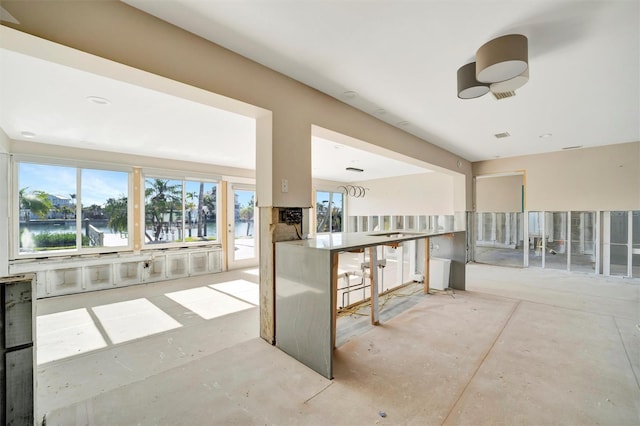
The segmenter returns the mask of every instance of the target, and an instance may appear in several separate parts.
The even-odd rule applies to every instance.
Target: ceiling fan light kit
[[[482,45],[476,52],[476,61],[465,65],[458,70],[457,78],[458,88],[458,97],[462,99],[469,99],[479,97],[490,91],[499,99],[515,95],[515,90],[523,86],[529,80],[528,57],[528,40],[524,35],[516,34],[511,34],[496,38]]]

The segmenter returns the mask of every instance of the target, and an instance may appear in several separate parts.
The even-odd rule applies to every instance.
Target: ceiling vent
[[[504,138],[510,137],[510,134],[507,132],[501,132],[503,133],[498,133],[494,135],[495,137],[499,139]]]
[[[492,92],[492,93],[497,100],[499,100],[515,96],[517,94],[513,91],[509,91],[505,92]]]

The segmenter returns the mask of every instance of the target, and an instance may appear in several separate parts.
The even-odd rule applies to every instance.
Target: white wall
[[[348,197],[348,216],[361,215],[431,215],[454,214],[454,177],[442,173],[434,172],[428,173],[359,182],[355,184],[367,188],[366,196],[362,198]]]
[[[640,142],[629,143],[527,156],[507,158],[473,163],[473,176],[510,172],[523,171],[525,176],[525,209],[531,211],[602,210],[640,210]]]
[[[9,220],[10,214],[9,191],[9,184],[0,185],[0,276],[4,276],[8,275],[8,271],[9,235]],[[9,153],[10,140],[4,131],[0,127],[0,181],[5,182],[11,182],[9,167]]]

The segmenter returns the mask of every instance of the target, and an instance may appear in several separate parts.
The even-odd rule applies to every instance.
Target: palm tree
[[[119,232],[122,234],[128,231],[128,218],[127,205],[128,201],[126,196],[122,195],[119,199],[110,198],[106,200],[104,211],[108,217],[108,225],[113,232]]]
[[[196,206],[193,200],[196,196],[196,192],[187,192],[185,195],[187,200],[189,200],[185,205],[185,209],[187,213],[188,217],[188,223],[189,225],[188,232],[190,238],[192,235],[192,231],[191,227],[192,223],[192,212],[193,210]],[[198,216],[198,221],[199,221],[199,217]]]
[[[204,194],[203,199],[203,204],[205,212],[215,220],[216,218],[216,198],[217,188],[215,185],[210,192]]]
[[[39,190],[34,190],[27,193],[28,186],[19,190],[19,201],[20,207],[25,213],[25,221],[28,225],[31,213],[35,214],[42,218],[46,217],[48,213],[53,206],[48,194],[46,192]]]
[[[150,241],[158,241],[163,228],[165,215],[169,215],[169,223],[173,222],[173,216],[177,209],[182,210],[182,194],[181,185],[169,185],[169,180],[159,179],[158,178],[146,180],[145,198],[146,202],[145,210],[154,232],[153,238],[147,235]]]
[[[216,202],[217,186],[213,186],[209,192],[203,194],[202,206],[202,210],[203,236],[207,238],[207,220],[210,219],[215,223],[217,219],[216,208]]]
[[[239,215],[241,220],[247,221],[247,225],[246,236],[250,236],[250,226],[253,222],[254,214],[254,197],[252,194],[251,198],[246,207],[243,207],[240,211]]]
[[[197,237],[203,237],[203,231],[204,221],[204,182],[200,182],[198,198],[198,207],[197,211],[198,215],[197,222]]]
[[[63,217],[63,219],[67,219],[73,212],[75,210],[73,210],[68,206],[65,205],[60,207],[60,212],[62,213]]]
[[[102,206],[101,206],[97,204],[92,204],[92,205],[85,207],[82,208],[83,212],[84,218],[98,218],[102,216],[103,215],[103,211]]]
[[[328,222],[330,219],[330,208],[328,204],[328,200],[324,200],[324,201],[316,203],[316,220],[317,224],[316,231],[319,232],[328,232],[329,228]]]

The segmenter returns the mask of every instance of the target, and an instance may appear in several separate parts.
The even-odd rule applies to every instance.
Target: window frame
[[[133,235],[134,224],[133,213],[133,167],[130,166],[81,160],[71,160],[59,158],[24,154],[11,154],[10,158],[11,178],[10,186],[12,194],[10,202],[11,228],[9,233],[10,245],[10,260],[54,258],[95,254],[114,253],[130,251],[133,249],[133,239],[129,238],[126,245],[119,246],[83,247],[81,234],[82,224],[82,169],[98,170],[127,173],[127,226],[129,235]],[[46,166],[54,166],[72,168],[76,169],[76,202],[75,208],[76,232],[76,248],[68,250],[50,251],[31,253],[20,253],[19,241],[20,235],[19,168],[20,163],[25,163]]]
[[[345,193],[335,190],[317,188],[314,193],[313,208],[314,215],[313,216],[313,228],[314,234],[324,235],[331,234],[344,233],[346,228],[345,220],[347,209],[347,197]],[[342,194],[342,207],[341,230],[339,231],[333,231],[331,226],[329,226],[329,231],[321,232],[317,230],[318,223],[317,222],[317,207],[318,193],[329,193],[329,207],[333,200],[333,194]],[[331,209],[329,213],[331,217]]]
[[[153,250],[175,248],[197,247],[201,246],[220,245],[221,239],[219,222],[221,218],[221,206],[220,197],[222,178],[216,174],[208,175],[191,173],[187,174],[171,170],[144,168],[141,170],[140,197],[138,201],[140,206],[140,224],[139,235],[142,250]],[[182,181],[182,208],[181,213],[182,219],[183,241],[160,243],[151,243],[146,241],[145,233],[146,225],[146,195],[145,197],[147,179],[159,179],[178,180]],[[186,212],[185,208],[186,194],[185,181],[212,183],[216,185],[216,240],[195,241],[189,242],[185,241],[184,233],[186,229]]]

